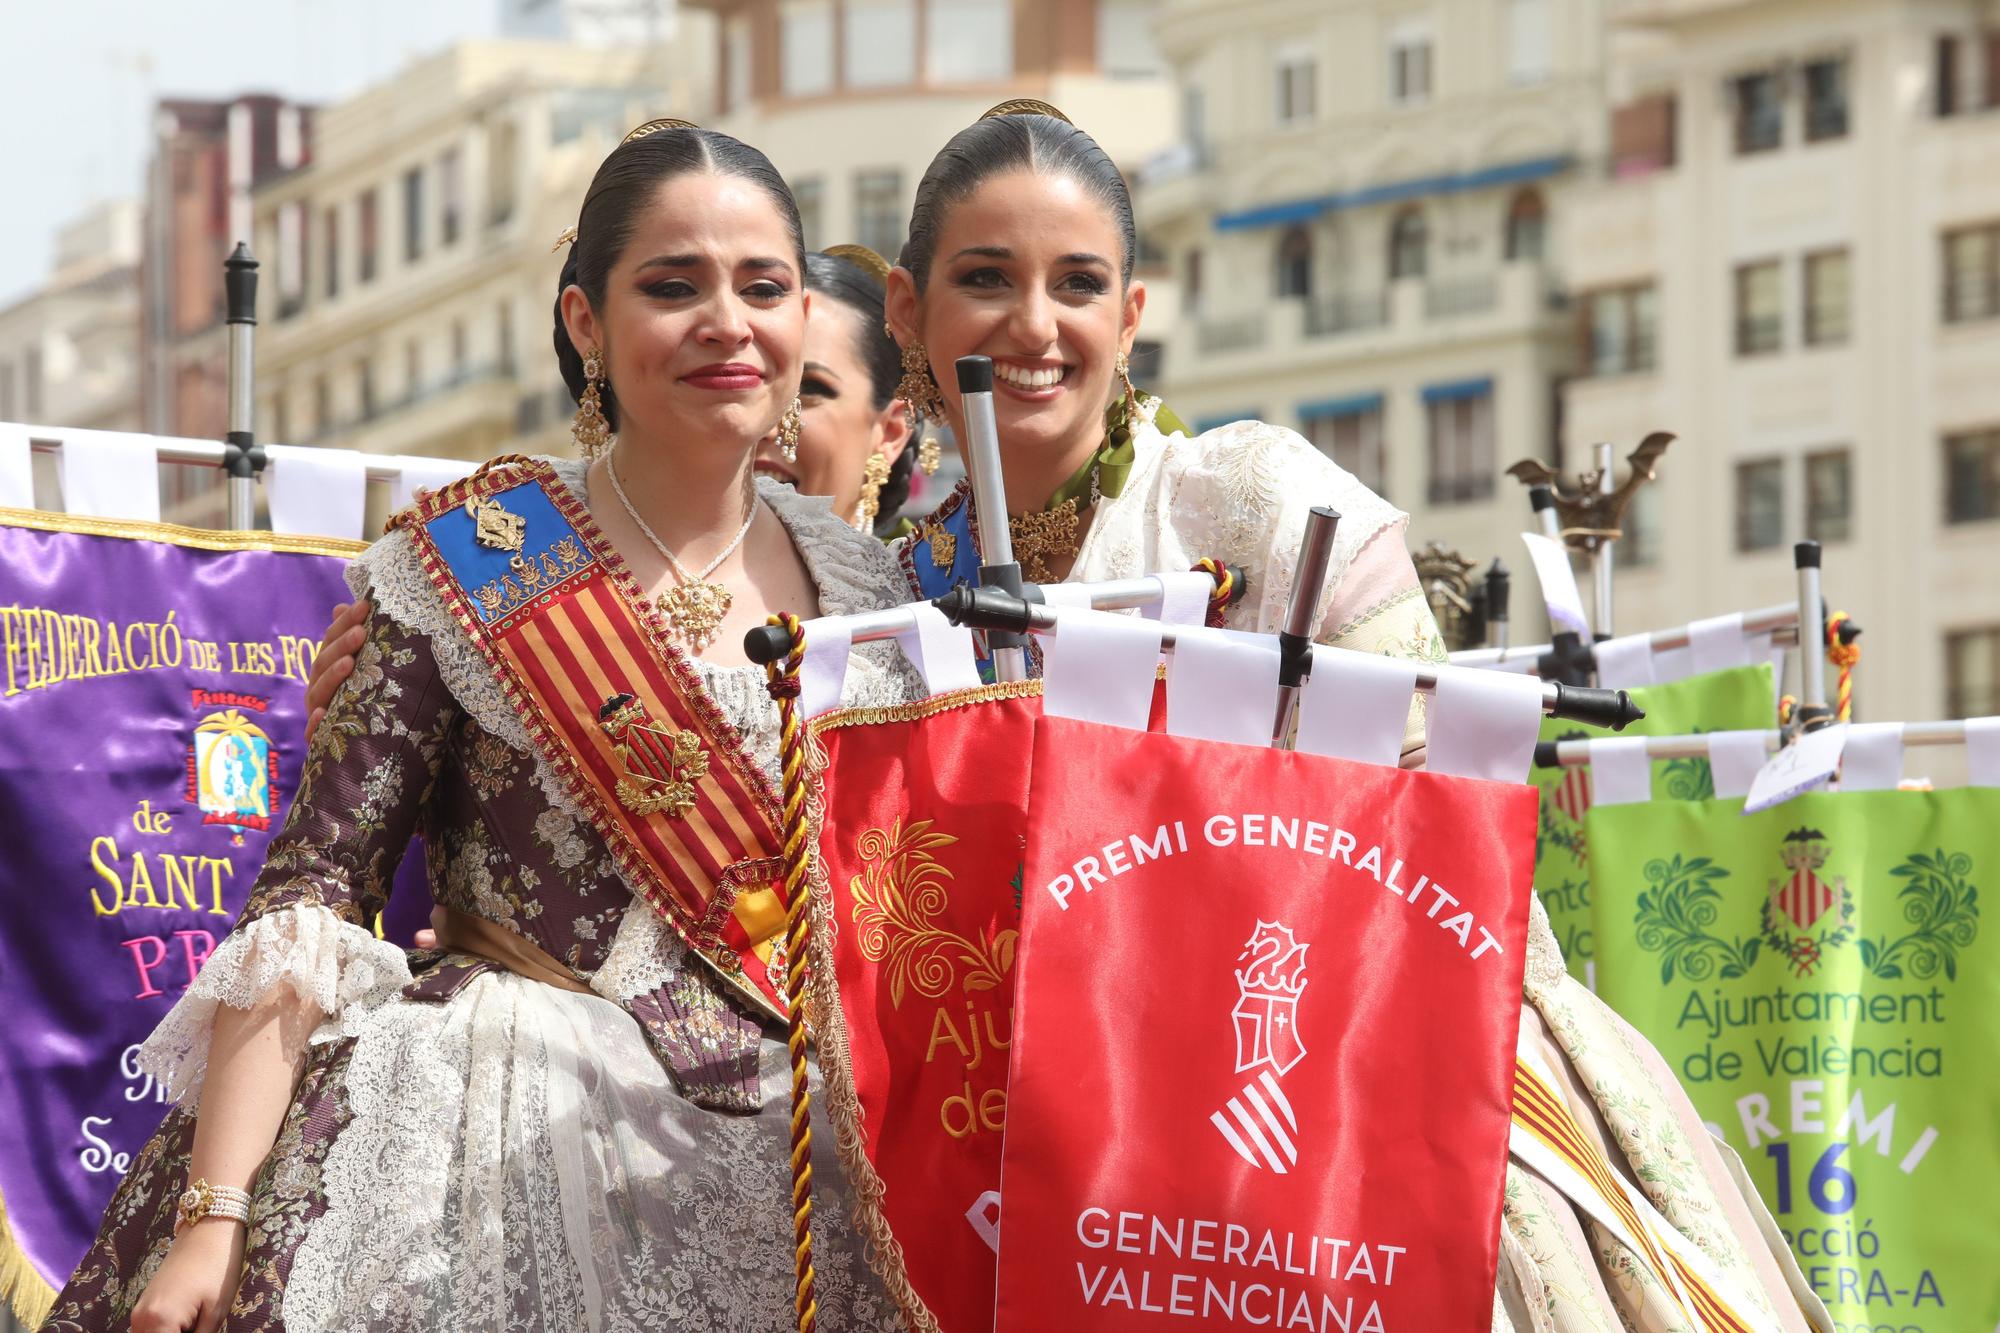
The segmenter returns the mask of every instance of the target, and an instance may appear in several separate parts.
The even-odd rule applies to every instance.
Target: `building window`
[[[1947,34],[1938,36],[1934,49],[1934,108],[1939,117],[1949,117],[1961,110],[1959,68],[1960,58],[1959,54],[1960,44],[1958,36]]]
[[[1316,114],[1316,60],[1309,49],[1294,46],[1280,49],[1276,57],[1274,77],[1276,124],[1281,126],[1309,123]]]
[[[1519,86],[1545,82],[1551,71],[1551,38],[1548,0],[1508,0],[1508,71],[1510,83]]]
[[[323,438],[332,432],[334,428],[331,387],[327,376],[321,375],[315,379],[313,396],[316,437]]]
[[[834,79],[834,43],[833,14],[830,0],[784,0],[779,9],[780,37],[780,86],[784,97],[818,96],[832,90]]]
[[[422,362],[420,342],[413,338],[407,341],[405,351],[405,399],[415,399],[422,385]]]
[[[1783,118],[1779,79],[1776,71],[1766,70],[1740,76],[1732,80],[1735,148],[1739,156],[1774,150],[1781,146]]]
[[[1946,716],[1955,719],[2000,715],[2000,625],[1947,633],[1945,645],[1946,673]]]
[[[1405,29],[1392,36],[1389,53],[1389,92],[1392,105],[1409,106],[1425,103],[1430,99],[1432,88],[1432,40],[1427,32]]]
[[[1301,433],[1320,451],[1378,495],[1385,495],[1384,471],[1383,399],[1378,395],[1301,408]]]
[[[1850,333],[1851,286],[1849,251],[1841,249],[1807,255],[1804,261],[1805,296],[1804,309],[1805,317],[1804,340],[1809,347],[1846,343]]]
[[[903,220],[901,173],[893,169],[857,171],[854,184],[855,206],[855,229],[858,241],[895,263],[901,249]]]
[[[1530,186],[1517,192],[1510,203],[1507,217],[1505,241],[1505,257],[1509,260],[1539,260],[1544,257],[1546,245],[1546,207],[1541,191]]]
[[[1303,226],[1294,226],[1286,231],[1281,238],[1276,253],[1276,270],[1275,293],[1278,297],[1310,297],[1312,290],[1313,247],[1310,235]]]
[[[1205,106],[1205,94],[1200,87],[1191,85],[1182,88],[1180,101],[1181,131],[1183,140],[1194,153],[1198,165],[1204,160],[1206,143]]]
[[[1619,106],[1612,113],[1611,138],[1611,170],[1614,177],[1633,177],[1671,168],[1676,164],[1676,135],[1677,101],[1672,93],[1659,93]]]
[[[822,249],[824,196],[824,181],[818,177],[809,177],[797,181],[792,188],[798,208],[805,245],[809,250]],[[896,256],[884,256],[893,263]]]
[[[1191,250],[1186,253],[1183,285],[1183,310],[1190,314],[1199,314],[1202,307],[1203,269],[1203,253],[1199,250]]]
[[[1943,238],[1943,261],[1945,273],[1943,300],[1944,320],[1951,323],[1990,318],[2000,314],[2000,224],[1989,224],[1946,232]]]
[[[376,276],[379,253],[378,191],[370,188],[361,195],[358,204],[358,229],[359,235],[358,280],[363,284],[372,282]]]
[[[499,226],[511,219],[517,202],[520,143],[519,128],[511,121],[499,121],[489,126],[486,170],[488,199],[487,220],[489,226]]]
[[[1807,143],[1846,137],[1849,132],[1849,60],[1845,55],[1809,61],[1804,67],[1805,105],[1805,136]]]
[[[372,363],[365,359],[357,363],[357,384],[358,420],[365,422],[372,419],[376,412],[376,398],[374,377]]]
[[[1389,271],[1391,280],[1423,277],[1427,272],[1428,244],[1427,224],[1421,207],[1411,205],[1398,212],[1391,225],[1390,238]]]
[[[751,93],[751,42],[748,18],[740,14],[731,16],[725,23],[722,31],[723,50],[722,65],[723,85],[721,90],[722,106],[725,111],[737,109],[749,102]]]
[[[1736,549],[1742,552],[1764,550],[1782,545],[1784,538],[1783,464],[1781,460],[1770,459],[1738,464],[1736,468]]]
[[[1658,563],[1663,547],[1663,523],[1660,515],[1661,491],[1658,485],[1646,485],[1637,491],[1622,523],[1622,534],[1617,543],[1617,562],[1624,567],[1653,567]]]
[[[1433,505],[1448,505],[1485,500],[1493,494],[1496,470],[1492,381],[1486,379],[1427,388],[1424,392],[1428,422],[1429,464],[1428,500]]]
[[[403,176],[404,250],[404,262],[413,262],[420,258],[423,247],[423,175],[420,168],[412,168]]]
[[[855,88],[908,86],[916,81],[916,0],[845,0],[842,5],[844,85]]]
[[[288,318],[298,313],[304,305],[309,285],[307,269],[308,242],[307,231],[307,204],[295,200],[282,205],[278,213],[278,235],[279,319]]]
[[[467,328],[464,319],[455,319],[451,326],[451,357],[452,375],[455,380],[463,379],[468,366],[469,354],[469,342]]]
[[[273,438],[279,443],[288,443],[293,442],[290,417],[290,395],[281,390],[277,395],[273,407],[275,433]]]
[[[1097,8],[1097,49],[1100,65],[1104,73],[1114,78],[1154,77],[1167,72],[1153,36],[1152,25],[1157,6],[1156,0],[1099,0]]]
[[[496,332],[497,348],[496,360],[503,374],[513,376],[516,367],[513,325],[513,313],[511,303],[503,300],[497,307]]]
[[[1946,522],[1953,524],[1984,521],[2000,518],[2000,429],[1990,429],[1945,437]]]
[[[1783,342],[1783,321],[1781,267],[1778,261],[1773,260],[1739,266],[1736,271],[1735,286],[1736,330],[1735,345],[1739,356],[1764,355],[1780,350]]]
[[[340,214],[336,207],[328,207],[323,212],[324,295],[330,300],[338,296],[340,288]]]
[[[926,79],[933,83],[996,81],[1009,78],[1013,72],[1013,17],[1011,0],[929,0],[927,12]]]
[[[1657,365],[1657,344],[1658,302],[1656,285],[1649,283],[1588,293],[1582,297],[1582,325],[1586,342],[1585,363],[1589,375],[1613,375],[1653,371]]]
[[[1807,539],[1824,543],[1844,542],[1851,536],[1853,501],[1851,483],[1850,451],[1846,447],[1810,453],[1805,460],[1806,515],[1805,526]]]
[[[462,230],[464,201],[463,159],[459,149],[453,147],[443,154],[439,162],[439,185],[441,212],[440,243],[447,247],[455,244]]]

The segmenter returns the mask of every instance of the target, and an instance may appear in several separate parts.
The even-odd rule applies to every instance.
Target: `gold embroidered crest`
[[[864,959],[885,964],[891,1005],[899,1009],[907,991],[932,1000],[946,995],[955,983],[965,993],[1000,989],[1014,961],[1018,933],[1010,928],[997,931],[988,939],[972,938],[949,929],[938,920],[948,906],[952,873],[935,859],[934,850],[957,842],[954,836],[933,831],[931,821],[917,821],[905,826],[898,821],[889,827],[864,830],[856,845],[865,867],[850,883],[857,943]]]
[[[522,550],[525,538],[525,519],[509,511],[495,499],[475,496],[465,501],[465,510],[475,523],[475,539],[479,545],[492,549],[518,552]]]
[[[683,818],[697,803],[696,783],[708,774],[711,757],[694,731],[669,731],[652,724],[646,707],[629,693],[611,696],[600,710],[599,725],[611,741],[624,770],[615,787],[619,802],[635,814],[645,816],[664,811],[671,818]]]

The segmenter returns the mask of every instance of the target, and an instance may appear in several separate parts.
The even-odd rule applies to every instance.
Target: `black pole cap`
[[[1795,569],[1817,568],[1821,567],[1821,546],[1819,542],[1811,540],[1797,542],[1794,547]]]
[[[1576,686],[1557,681],[1557,703],[1549,712],[1549,716],[1620,732],[1628,725],[1644,718],[1646,714],[1631,698],[1626,690]]]
[[[233,324],[256,324],[257,272],[259,265],[252,255],[247,243],[240,241],[225,262],[226,322]]]
[[[1529,487],[1529,497],[1532,510],[1538,513],[1555,507],[1556,501],[1553,489],[1546,484]]]
[[[955,365],[958,387],[961,393],[991,393],[993,386],[993,365],[991,359],[984,356],[973,355],[957,359]]]
[[[1509,617],[1509,605],[1511,589],[1511,574],[1500,559],[1496,558],[1485,575],[1486,609],[1488,618],[1494,621],[1507,621]]]
[[[782,626],[767,624],[753,628],[746,633],[744,643],[745,656],[753,663],[760,665],[768,665],[783,659],[792,646],[789,632]]]

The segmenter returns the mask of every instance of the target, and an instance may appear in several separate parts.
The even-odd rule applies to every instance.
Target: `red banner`
[[[1030,746],[1041,703],[1037,686],[1002,686],[955,692],[904,708],[834,713],[813,724],[826,758],[819,767],[821,820],[813,908],[813,1007],[828,1107],[880,1274],[915,1330],[980,1333],[991,1330],[1001,1144],[1005,1122]]]
[[[1006,1206],[999,1266],[998,1331],[1270,1328],[1337,1333],[1456,1333],[1490,1327],[1538,796],[1531,788],[1046,719],[1036,725],[1004,1177]]]

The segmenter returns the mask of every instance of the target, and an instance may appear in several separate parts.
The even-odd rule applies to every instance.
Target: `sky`
[[[464,38],[492,35],[498,28],[499,0],[0,0],[0,254],[0,309],[39,286],[52,266],[55,233],[60,226],[104,199],[138,196],[148,147],[148,109],[157,97],[269,92],[311,102],[337,101],[389,76],[412,60]]]

